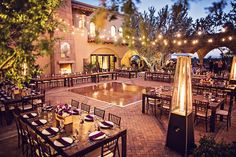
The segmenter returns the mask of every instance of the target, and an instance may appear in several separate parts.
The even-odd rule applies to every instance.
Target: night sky
[[[190,7],[189,14],[194,20],[198,18],[205,17],[207,14],[206,10],[204,8],[211,6],[212,2],[215,2],[216,0],[195,0],[190,2]],[[163,7],[168,4],[170,6],[175,2],[172,0],[141,0],[141,3],[137,4],[138,10],[142,12],[145,10],[148,10],[148,7],[153,6],[155,7],[158,12],[162,7]],[[99,5],[99,0],[76,0],[79,1],[90,4],[97,6]],[[225,9],[225,12],[228,12],[230,9],[230,4],[229,6],[230,0],[227,0],[228,5],[227,6]],[[218,1],[220,0],[217,0]]]

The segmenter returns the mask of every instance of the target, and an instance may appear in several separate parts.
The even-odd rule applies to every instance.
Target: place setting
[[[47,120],[43,119],[39,119],[34,121],[31,123],[33,126],[41,126],[46,124],[47,122]]]
[[[99,127],[103,129],[112,129],[114,125],[114,123],[110,121],[101,121],[103,122],[99,122]]]
[[[61,137],[57,139],[53,142],[55,146],[62,148],[68,148],[70,145],[71,147],[74,141],[71,137]]]
[[[55,136],[58,132],[59,134],[59,128],[55,127],[49,127],[47,128],[43,130],[42,129],[42,134],[46,135],[47,136]]]
[[[104,139],[106,136],[106,134],[104,132],[100,131],[96,131],[89,133],[89,140],[92,141],[96,141]]]
[[[34,118],[39,114],[35,113],[27,113],[29,114],[25,114],[24,113],[23,118],[28,119]]]
[[[84,119],[85,121],[89,122],[93,122],[95,118],[95,115],[91,115],[89,114],[85,116]]]

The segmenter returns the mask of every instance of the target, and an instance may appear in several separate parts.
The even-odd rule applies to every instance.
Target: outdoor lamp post
[[[171,104],[168,128],[166,142],[166,146],[175,151],[181,154],[186,156],[189,150],[193,148],[194,146],[194,133],[193,124],[192,101],[192,94],[191,73],[192,69],[191,64],[191,57],[185,54],[178,55],[175,74],[174,81],[174,87]]]
[[[231,83],[235,84],[236,82],[236,56],[234,56],[232,62],[230,76],[230,83]]]

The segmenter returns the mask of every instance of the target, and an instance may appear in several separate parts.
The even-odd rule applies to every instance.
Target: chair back
[[[234,97],[232,96],[230,96],[229,106],[228,113],[230,117],[231,115],[231,114],[233,107]]]
[[[79,108],[79,102],[73,99],[71,101],[71,105],[72,107]]]
[[[51,151],[50,145],[49,147],[47,144],[40,140],[38,140],[39,148],[40,152],[39,150],[40,157],[48,157],[52,156]]]
[[[107,156],[114,157],[115,157],[117,153],[119,157],[120,157],[119,145],[118,141],[119,143],[119,138],[120,136],[117,137],[114,137],[110,139],[107,140],[109,141],[106,141],[102,147],[101,152],[101,157]],[[117,152],[118,150],[118,154]]]
[[[103,119],[104,119],[105,114],[105,110],[104,110],[94,107],[94,115],[95,115]]]
[[[90,105],[89,105],[82,103],[81,104],[81,110],[86,112],[89,113],[90,113]]]
[[[109,113],[108,120],[112,122],[118,126],[120,127],[121,119],[122,118],[113,114]]]
[[[199,114],[197,113],[201,113],[205,116],[203,117],[208,117],[208,115],[209,103],[207,102],[199,101],[195,100],[194,102],[195,108],[195,115]]]

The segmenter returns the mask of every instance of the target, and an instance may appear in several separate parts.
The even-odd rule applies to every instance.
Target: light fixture
[[[208,39],[208,42],[211,43],[213,42],[213,39]]]
[[[225,38],[222,38],[223,43],[225,40]]]
[[[174,88],[173,92],[172,97],[169,120],[167,133],[166,146],[175,151],[183,155],[183,156],[187,156],[187,153],[189,150],[194,148],[194,139],[193,118],[194,116],[192,110],[192,92],[191,73],[192,69],[191,64],[191,58],[190,56],[185,54],[180,54],[182,55],[176,54],[178,55],[175,73],[174,82]]]
[[[236,56],[234,56],[232,62],[231,67],[230,78],[230,82],[234,84],[236,83]]]
[[[202,35],[202,32],[200,31],[197,32],[198,35]]]
[[[230,36],[227,38],[231,41],[232,40],[232,36]]]
[[[178,32],[176,36],[179,38],[181,37],[181,34],[179,33]]]

